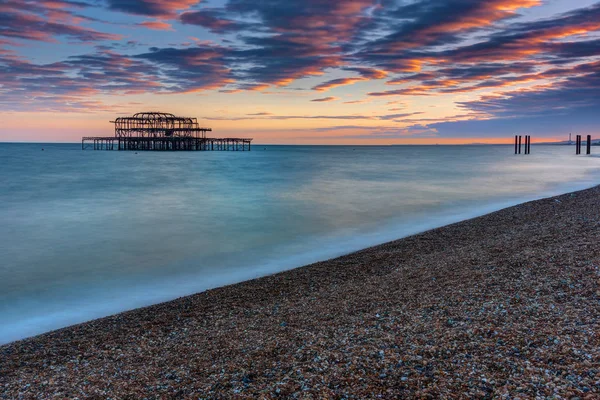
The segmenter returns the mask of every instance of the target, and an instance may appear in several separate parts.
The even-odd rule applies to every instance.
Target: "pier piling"
[[[523,142],[523,137],[520,135],[515,135],[514,153],[517,154],[522,154],[522,147],[524,144],[523,153],[524,155],[530,154],[531,148],[530,143],[531,145],[531,139],[530,135],[525,135],[524,140]]]
[[[586,152],[587,155],[590,155],[591,153],[591,135],[587,135]]]
[[[581,153],[581,135],[576,135],[576,155],[582,154]]]

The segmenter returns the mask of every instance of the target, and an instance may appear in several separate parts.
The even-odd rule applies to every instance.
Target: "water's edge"
[[[304,268],[314,263],[328,260],[401,239],[417,234],[481,216],[524,203],[589,189],[598,185],[586,183],[567,183],[545,191],[537,195],[494,202],[458,212],[445,211],[436,215],[427,221],[419,221],[409,226],[405,224],[384,226],[381,230],[362,235],[354,235],[329,241],[315,240],[315,251],[297,256],[270,260],[259,265],[241,265],[211,280],[204,279],[203,289],[198,290],[196,280],[197,276],[191,275],[180,276],[167,283],[163,283],[164,287],[153,285],[151,287],[141,286],[132,287],[126,298],[114,299],[114,302],[105,302],[101,304],[87,304],[78,311],[53,315],[45,315],[40,319],[36,318],[20,322],[21,326],[12,325],[12,332],[0,332],[0,345],[3,345],[110,316],[174,300],[210,290],[225,287],[298,268]],[[148,291],[154,291],[162,293],[149,302]],[[122,303],[128,303],[127,307],[118,306]],[[177,295],[169,295],[168,292],[177,292]]]

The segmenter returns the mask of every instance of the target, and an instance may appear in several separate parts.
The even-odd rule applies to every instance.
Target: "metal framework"
[[[115,124],[115,137],[82,137],[82,149],[107,150],[173,151],[250,151],[252,139],[244,138],[206,138],[206,132],[211,132],[211,128],[203,128],[199,126],[196,118],[180,117],[168,113],[154,112],[144,112],[135,114],[131,117],[120,117],[110,122]]]
[[[145,112],[135,114],[131,117],[120,117],[110,123],[115,123],[115,137],[138,137],[142,138],[161,137],[187,137],[202,138],[206,137],[206,132],[213,131],[209,128],[200,128],[196,118],[182,117],[178,117],[172,114],[156,112]]]

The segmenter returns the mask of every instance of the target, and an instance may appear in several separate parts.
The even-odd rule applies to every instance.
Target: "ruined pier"
[[[130,117],[120,117],[110,122],[115,124],[115,135],[106,137],[82,137],[82,150],[90,149],[97,150],[172,151],[251,151],[251,138],[216,138],[206,137],[206,132],[212,132],[212,129],[200,127],[196,118],[179,117],[172,114],[157,112],[145,112],[135,114]]]

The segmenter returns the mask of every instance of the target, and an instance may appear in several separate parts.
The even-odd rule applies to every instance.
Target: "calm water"
[[[79,145],[0,144],[0,344],[82,321],[303,265],[527,200],[591,186],[600,181],[600,158],[574,155],[573,146],[533,146],[531,156],[513,156],[511,146],[416,146],[372,147],[255,146],[253,152],[153,153],[81,151]]]

